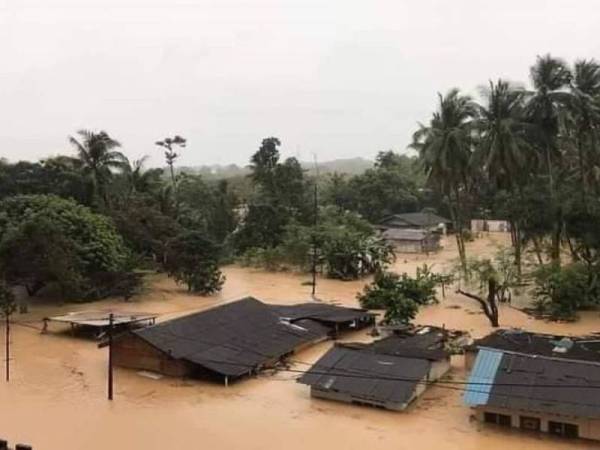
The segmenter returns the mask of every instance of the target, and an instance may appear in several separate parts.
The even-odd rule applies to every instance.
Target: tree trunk
[[[516,220],[512,220],[509,222],[511,229],[511,240],[514,248],[515,264],[517,271],[517,277],[520,282],[522,275],[522,246],[520,230]]]
[[[497,301],[498,283],[493,279],[488,279],[488,294],[486,299],[474,294],[469,293],[459,289],[456,291],[460,294],[476,301],[479,303],[484,313],[490,322],[491,326],[495,328],[499,327],[499,313]]]

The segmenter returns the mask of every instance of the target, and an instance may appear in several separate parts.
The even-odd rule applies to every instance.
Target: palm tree
[[[537,62],[531,69],[530,73],[534,89],[529,99],[527,108],[529,118],[535,127],[533,135],[533,139],[545,162],[550,198],[550,206],[553,210],[555,218],[553,225],[551,256],[553,262],[560,264],[560,244],[562,232],[562,212],[556,197],[555,186],[555,167],[561,159],[558,141],[561,129],[565,119],[566,107],[570,102],[570,94],[567,89],[572,77],[571,73],[565,62],[549,55],[537,57]]]
[[[439,102],[438,111],[434,112],[429,125],[419,124],[419,129],[414,133],[411,147],[419,152],[419,157],[424,167],[429,183],[447,199],[454,224],[457,243],[462,265],[466,270],[466,255],[463,237],[463,221],[464,201],[470,186],[468,174],[470,169],[474,138],[472,121],[477,115],[477,107],[470,97],[461,95],[457,89],[453,89],[445,96],[438,94]]]
[[[574,139],[578,154],[578,165],[584,204],[587,204],[587,199],[592,181],[591,173],[598,172],[599,161],[598,136],[600,124],[600,64],[593,60],[580,60],[575,63],[571,84],[570,121],[574,130]]]
[[[482,89],[482,95],[485,100],[485,104],[479,107],[479,113],[475,125],[479,135],[478,147],[476,151],[489,178],[497,186],[506,188],[512,195],[522,199],[523,195],[522,190],[532,165],[535,160],[535,155],[527,138],[527,133],[529,126],[525,119],[524,110],[526,95],[524,90],[513,86],[509,83],[500,79],[495,84],[490,80],[488,89]],[[511,218],[511,235],[515,253],[515,262],[519,276],[521,275],[521,249],[522,245],[521,226],[517,219]]]
[[[156,168],[145,170],[144,167],[149,157],[147,154],[142,157],[132,162],[127,161],[125,168],[125,172],[131,192],[148,193],[155,191],[157,187],[161,184],[161,178],[164,170],[160,168]]]
[[[80,140],[70,136],[69,141],[75,148],[82,163],[83,171],[88,174],[91,178],[93,189],[93,198],[96,199],[100,198],[106,205],[108,202],[106,187],[111,177],[113,169],[122,169],[127,161],[126,157],[120,152],[113,149],[121,147],[119,142],[113,139],[104,131],[97,133],[87,130],[80,130],[76,133],[80,136]]]

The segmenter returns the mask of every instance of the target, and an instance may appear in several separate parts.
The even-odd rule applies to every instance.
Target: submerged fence
[[[32,446],[23,444],[16,444],[14,448],[14,450],[33,450]],[[0,450],[13,450],[13,448],[8,446],[8,442],[5,440],[0,439]]]

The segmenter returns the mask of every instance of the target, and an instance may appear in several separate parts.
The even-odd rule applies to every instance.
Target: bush
[[[358,295],[358,300],[363,308],[372,309],[386,309],[384,321],[388,323],[408,323],[415,317],[419,307],[426,304],[437,302],[436,293],[437,278],[425,264],[422,268],[418,268],[416,277],[412,278],[406,272],[401,275],[388,272],[383,272],[376,274],[374,282],[364,288],[364,292]]]
[[[600,293],[596,281],[599,274],[595,268],[579,263],[574,263],[566,266],[559,266],[552,264],[541,266],[534,274],[535,288],[533,293],[535,307],[538,312],[547,314],[556,319],[574,319],[578,310],[592,307],[600,304]]]

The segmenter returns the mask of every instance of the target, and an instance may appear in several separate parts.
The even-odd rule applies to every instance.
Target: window
[[[507,415],[487,412],[484,412],[484,422],[489,423],[510,427],[512,425],[511,420],[511,416]]]
[[[579,437],[578,425],[553,421],[549,421],[548,428],[549,433],[560,436],[571,438],[575,438]]]
[[[539,418],[524,416],[520,416],[520,428],[525,430],[532,431],[540,431],[541,427],[541,422]]]

